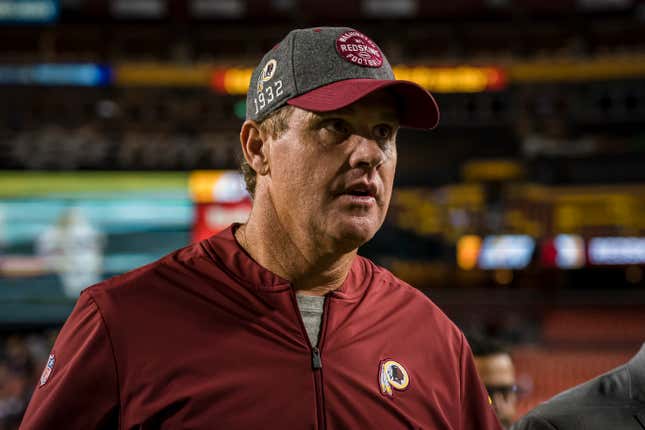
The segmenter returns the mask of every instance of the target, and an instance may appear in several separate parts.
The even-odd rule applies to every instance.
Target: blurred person
[[[358,248],[372,238],[383,222],[390,202],[397,157],[396,136],[399,126],[434,129],[440,114],[432,95],[414,83],[395,80],[390,66],[377,44],[353,28],[326,28],[294,30],[264,56],[252,76],[247,97],[247,115],[240,133],[245,178],[254,203],[247,224],[235,224],[220,233],[144,267],[86,289],[58,337],[23,422],[22,429],[170,428],[391,429],[404,428],[461,429],[500,429],[477,373],[471,351],[461,331],[423,294],[356,253]]]
[[[34,362],[26,342],[24,338],[18,335],[11,335],[6,339],[4,347],[5,351],[5,359],[8,366],[13,373],[30,374],[33,372]]]
[[[76,207],[72,207],[64,212],[59,218],[55,224],[49,227],[38,237],[36,245],[37,249],[37,254],[45,259],[50,269],[59,274],[65,295],[72,298],[76,298],[84,288],[100,281],[102,272],[104,237],[89,221],[81,209]]]
[[[24,338],[17,335],[11,335],[4,342],[4,351],[3,358],[0,362],[0,430],[12,430],[17,428],[23,415],[28,403],[33,385],[34,363]]]
[[[504,428],[509,428],[515,420],[517,399],[517,386],[514,365],[509,351],[497,340],[482,336],[473,336],[468,338],[474,357],[476,367],[479,375],[487,390],[496,414]]]
[[[610,429],[625,430],[645,430],[645,345],[644,343],[638,353],[627,363],[602,375],[559,394],[535,408],[513,425],[512,430],[606,430]]]
[[[29,376],[21,372],[17,372],[13,370],[4,362],[0,362],[0,430],[12,430],[17,428],[24,413],[29,399],[30,389],[33,381]]]

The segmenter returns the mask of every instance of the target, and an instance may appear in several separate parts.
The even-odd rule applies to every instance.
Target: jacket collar
[[[235,238],[234,232],[241,224],[233,224],[226,229],[202,242],[205,251],[213,261],[218,266],[246,288],[270,292],[287,291],[291,286],[290,282],[273,273],[256,262],[239,244]],[[351,300],[360,297],[372,280],[374,274],[373,265],[370,261],[359,256],[354,259],[347,277],[342,286],[332,293],[333,297],[344,300]]]
[[[629,370],[632,398],[645,403],[645,342],[638,352],[626,365]]]

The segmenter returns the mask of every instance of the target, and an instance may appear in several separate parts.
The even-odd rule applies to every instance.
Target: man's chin
[[[338,251],[347,252],[358,249],[362,245],[371,240],[381,226],[372,220],[357,218],[359,219],[337,220],[332,236],[335,238],[336,246],[341,249]]]

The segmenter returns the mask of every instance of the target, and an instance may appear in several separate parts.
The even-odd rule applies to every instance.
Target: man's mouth
[[[362,182],[360,183],[354,184],[347,187],[340,195],[346,195],[358,198],[367,200],[376,199],[377,193],[377,188],[375,184],[366,182]]]

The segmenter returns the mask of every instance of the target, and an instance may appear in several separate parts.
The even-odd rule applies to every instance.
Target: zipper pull
[[[319,350],[317,347],[313,347],[312,350],[312,366],[314,370],[321,369],[322,369],[322,363]]]

